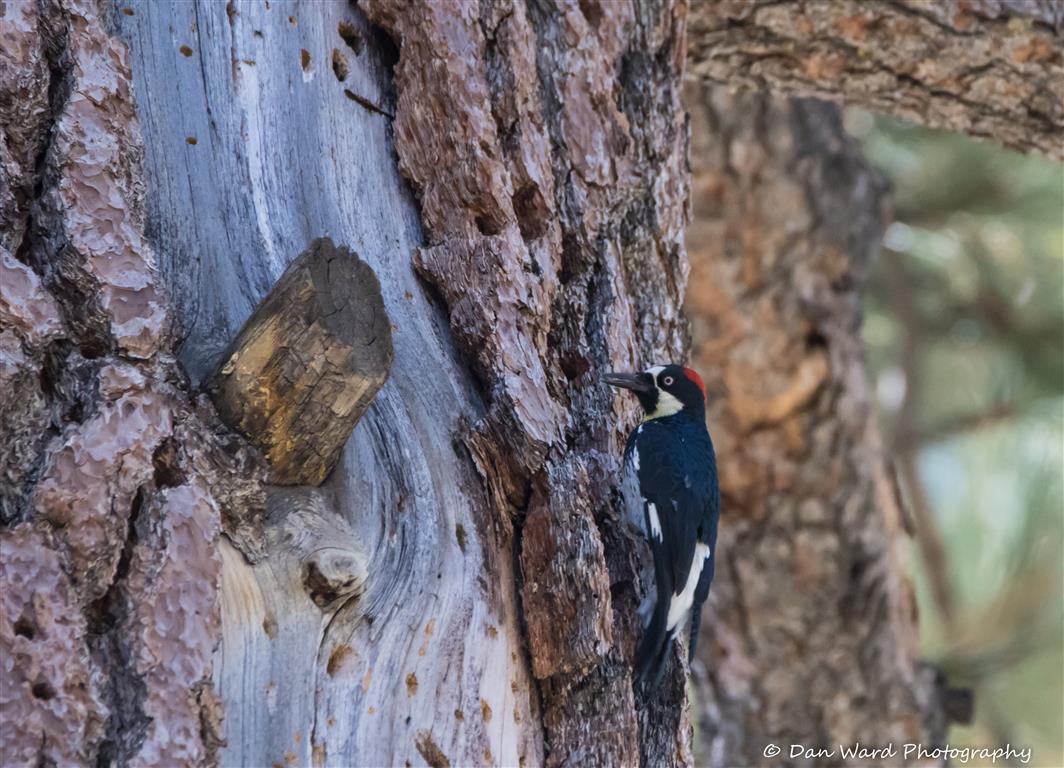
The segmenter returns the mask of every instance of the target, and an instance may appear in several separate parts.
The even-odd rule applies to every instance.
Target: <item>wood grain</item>
[[[487,568],[500,550],[490,527],[486,494],[466,451],[454,449],[454,437],[483,407],[472,377],[453,349],[447,318],[412,269],[413,253],[424,242],[416,200],[398,171],[389,118],[395,107],[390,72],[394,49],[351,3],[244,3],[203,2],[129,4],[134,14],[115,13],[121,36],[128,41],[144,147],[147,230],[176,311],[180,361],[196,384],[218,368],[225,349],[294,258],[323,235],[354,250],[379,278],[384,310],[394,323],[392,372],[349,437],[335,472],[321,485],[320,509],[344,523],[366,556],[368,577],[360,599],[342,603],[330,620],[307,594],[300,575],[275,576],[268,541],[253,567],[233,548],[223,549],[222,584],[254,585],[247,604],[222,598],[222,645],[215,659],[215,678],[225,710],[220,761],[225,765],[361,765],[423,765],[419,744],[431,743],[454,765],[481,764],[488,749],[501,765],[543,762],[536,694],[524,658],[512,567]],[[274,624],[258,613],[250,619],[239,606],[273,605]],[[346,59],[348,72],[342,82],[330,65],[334,48]],[[482,698],[495,714],[489,723],[480,716]],[[404,681],[413,673],[419,684],[411,696]]]

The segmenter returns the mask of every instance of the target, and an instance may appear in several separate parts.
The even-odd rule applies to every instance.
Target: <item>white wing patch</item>
[[[662,533],[660,521],[655,504],[649,503],[647,506],[650,525],[650,533],[652,537],[659,541],[662,539]]]
[[[695,547],[693,560],[687,581],[681,593],[672,595],[670,601],[667,620],[667,630],[672,631],[686,617],[693,603],[695,591],[701,574],[710,553],[709,548],[705,543],[698,542]],[[655,514],[651,521],[657,518]]]
[[[637,472],[640,468],[640,464],[638,447],[634,444],[631,453],[631,460],[632,466]]]

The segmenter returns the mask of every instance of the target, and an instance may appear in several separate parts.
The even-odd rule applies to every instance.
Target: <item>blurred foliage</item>
[[[921,542],[910,553],[917,586],[924,654],[945,672],[950,685],[970,687],[975,691],[976,717],[971,727],[954,727],[952,742],[983,745],[1007,742],[1033,747],[1032,765],[1064,765],[1064,346],[1064,167],[1042,157],[1019,155],[960,135],[937,132],[853,111],[847,114],[847,126],[861,139],[870,160],[893,183],[896,215],[868,277],[865,334],[883,425]]]

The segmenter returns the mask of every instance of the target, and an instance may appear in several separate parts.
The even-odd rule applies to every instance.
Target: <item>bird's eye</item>
[[[667,376],[663,378],[662,383],[666,386],[670,386],[672,385],[674,381],[673,377],[669,376]]]

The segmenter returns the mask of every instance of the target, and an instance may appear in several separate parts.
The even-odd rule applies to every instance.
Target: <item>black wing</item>
[[[709,480],[707,473],[709,456],[695,440],[685,438],[685,433],[650,421],[641,426],[635,445],[640,455],[638,473],[639,487],[646,507],[647,533],[656,561],[662,560],[669,577],[669,592],[659,593],[659,599],[681,592],[689,576],[696,543],[708,524]]]
[[[705,530],[700,531],[700,539],[709,545],[710,556],[704,564],[695,592],[691,613],[691,622],[688,649],[688,661],[692,662],[696,654],[701,620],[701,609],[708,596],[713,579],[715,568],[717,531],[720,513],[720,491],[714,450],[711,440],[709,445],[708,476],[709,487],[708,504],[708,516]]]

